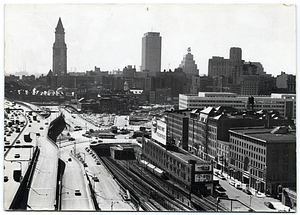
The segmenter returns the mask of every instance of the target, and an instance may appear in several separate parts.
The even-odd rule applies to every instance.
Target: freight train
[[[145,168],[157,176],[164,179],[168,179],[168,178],[165,171],[160,169],[161,168],[159,168],[148,162],[144,160],[140,160],[140,164]]]

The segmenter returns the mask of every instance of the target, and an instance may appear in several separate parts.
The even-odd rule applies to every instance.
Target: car
[[[30,127],[31,127],[30,123],[29,126]]]
[[[20,154],[16,154],[15,153],[14,158],[20,158]]]
[[[75,196],[81,196],[81,193],[79,189],[75,189]]]
[[[102,140],[98,140],[98,143],[104,142]]]
[[[96,165],[100,165],[102,164],[98,161],[97,160]]]
[[[235,188],[239,190],[241,190],[242,189],[241,184],[235,184]]]
[[[83,163],[84,167],[88,167],[88,166],[85,162],[84,165]]]
[[[10,145],[10,143],[11,142],[7,141],[6,140],[5,145]]]
[[[264,202],[264,205],[271,209],[275,209],[274,205],[270,202]]]
[[[92,141],[91,144],[96,144],[98,142],[96,141]]]
[[[219,176],[221,174],[218,172],[214,172],[215,177],[216,176]]]
[[[220,185],[216,185],[215,188],[217,190],[222,192],[226,192],[226,190],[222,187]]]
[[[223,175],[219,174],[221,175],[218,175],[219,178],[223,180],[227,180],[226,179]]]
[[[11,136],[11,134],[9,133],[7,133],[6,136]]]
[[[72,137],[68,139],[70,140],[68,141],[74,141],[76,139]]]
[[[99,178],[95,176],[94,178],[93,176],[93,180],[96,182],[99,182]]]
[[[68,158],[68,161],[71,162],[73,160],[70,158]]]
[[[43,130],[45,128],[41,127],[40,126],[40,130]]]
[[[16,143],[19,144],[20,144],[20,140],[17,140]]]
[[[252,195],[251,191],[248,189],[243,189],[243,192],[249,195]]]
[[[7,182],[9,180],[8,177],[9,176],[4,176],[4,182]]]
[[[231,186],[235,186],[235,182],[234,181],[230,181],[229,183]]]

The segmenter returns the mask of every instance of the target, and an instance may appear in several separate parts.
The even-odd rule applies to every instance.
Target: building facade
[[[159,32],[149,32],[145,33],[143,38],[142,39],[142,62],[141,71],[146,71],[152,74],[153,73],[160,72],[161,70],[161,51],[162,39]]]
[[[190,95],[182,94],[179,95],[179,109],[202,109],[206,107],[230,106],[235,108],[239,110],[245,110],[250,109],[248,102],[249,96],[239,96],[235,93],[213,92],[199,92],[198,96],[194,95]],[[255,111],[262,110],[270,111],[272,110],[277,111],[283,116],[287,118],[296,119],[296,94],[275,94],[275,93],[270,96],[254,96],[254,105],[253,107]]]
[[[199,70],[197,68],[197,63],[196,65],[194,58],[193,60],[193,55],[191,54],[191,50],[190,46],[187,50],[188,53],[185,55],[179,66],[179,68],[182,68],[183,72],[186,73],[187,76],[199,76]]]
[[[56,75],[58,75],[58,76],[67,74],[67,47],[65,41],[65,32],[62,23],[61,19],[60,17],[57,26],[55,30],[55,41],[53,45],[53,68],[52,72],[54,73],[54,77]]]
[[[295,93],[296,91],[296,76],[294,75],[284,73],[286,72],[281,72],[281,74],[276,77],[276,87],[279,89],[284,90],[288,92],[292,92]]]
[[[231,160],[230,158],[231,175],[246,184],[250,187],[254,188],[258,191],[270,194],[277,197],[279,193],[278,187],[296,187],[296,134],[295,130],[290,130],[286,127],[282,126],[280,127],[272,128],[256,127],[244,129],[230,129],[229,132],[230,137],[229,141],[231,145],[230,153]]]

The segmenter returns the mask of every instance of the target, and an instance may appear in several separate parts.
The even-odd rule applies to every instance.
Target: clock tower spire
[[[55,29],[55,41],[53,45],[53,74],[58,76],[63,75],[65,75],[67,72],[67,47],[65,41],[65,32],[62,23],[61,18],[59,18],[57,26]]]

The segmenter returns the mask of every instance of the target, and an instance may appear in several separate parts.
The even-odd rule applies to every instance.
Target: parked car
[[[15,154],[14,157],[16,158],[20,158],[20,154]]]
[[[9,180],[8,177],[9,176],[4,176],[4,182],[7,182]]]
[[[249,189],[243,189],[243,192],[249,195],[253,195],[252,194]]]
[[[75,196],[81,196],[81,193],[79,189],[76,189],[75,192]]]
[[[242,189],[241,184],[235,184],[236,189],[241,190]]]
[[[217,190],[222,192],[226,192],[226,190],[222,187],[220,185],[216,185],[215,188]]]
[[[229,183],[231,186],[235,186],[235,182],[234,181],[230,181]]]
[[[275,209],[274,205],[270,202],[264,202],[264,203],[267,207],[271,209]]]

